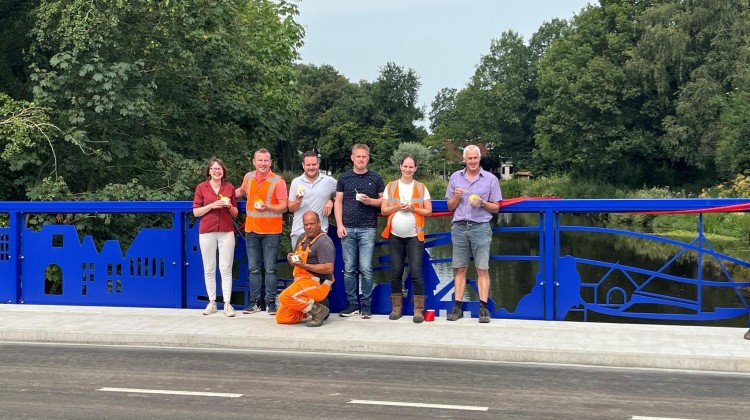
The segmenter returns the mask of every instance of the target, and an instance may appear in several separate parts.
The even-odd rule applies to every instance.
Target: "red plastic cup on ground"
[[[435,310],[431,309],[427,310],[426,310],[424,314],[424,321],[426,322],[430,322],[434,321],[435,317]]]

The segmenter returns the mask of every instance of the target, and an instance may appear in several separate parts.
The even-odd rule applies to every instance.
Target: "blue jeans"
[[[280,240],[280,234],[259,234],[252,232],[246,232],[245,234],[249,276],[250,294],[249,306],[257,303],[260,297],[262,281],[263,276],[260,269],[264,268],[265,279],[266,305],[275,305],[276,292],[277,288],[277,263],[278,251]]]
[[[361,303],[363,308],[369,308],[370,306],[373,287],[373,277],[372,262],[376,233],[376,228],[346,228],[347,234],[342,243],[344,264],[344,280],[348,304],[357,304],[357,270],[361,276],[361,288],[362,296]]]

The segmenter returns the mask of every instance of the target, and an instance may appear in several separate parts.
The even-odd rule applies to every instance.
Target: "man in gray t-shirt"
[[[333,280],[332,276],[335,259],[335,248],[332,241],[326,233],[322,232],[320,218],[316,212],[309,210],[303,216],[305,234],[296,246],[293,252],[287,253],[287,261],[293,268],[294,283],[285,289],[280,296],[280,306],[276,315],[276,321],[280,324],[293,324],[309,317],[307,325],[311,327],[320,327],[329,314],[329,309],[323,303],[330,291]]]

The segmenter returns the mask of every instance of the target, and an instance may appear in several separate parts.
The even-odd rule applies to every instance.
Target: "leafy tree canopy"
[[[300,99],[293,64],[302,41],[303,29],[294,20],[296,4],[281,0],[167,1],[42,1],[30,11],[34,22],[25,59],[29,65],[34,106],[56,130],[24,139],[16,124],[13,144],[36,150],[36,178],[26,179],[28,191],[50,184],[42,181],[52,172],[62,179],[68,189],[60,191],[61,199],[112,188],[132,180],[150,192],[147,196],[184,199],[190,197],[201,172],[184,173],[195,168],[191,162],[207,160],[212,155],[223,157],[232,168],[248,168],[252,151],[260,146],[272,149],[289,134],[290,123],[298,113]],[[9,170],[18,172],[27,161],[21,161]],[[134,189],[122,188],[123,199]]]

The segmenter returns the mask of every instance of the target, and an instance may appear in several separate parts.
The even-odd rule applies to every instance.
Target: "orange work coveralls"
[[[276,316],[276,320],[278,324],[295,324],[307,317],[307,312],[309,312],[315,302],[321,302],[326,298],[330,290],[333,279],[324,281],[321,285],[320,279],[308,271],[298,266],[294,267],[293,274],[295,281],[280,294],[279,298],[280,304]],[[302,247],[305,237],[300,240],[295,251],[303,263],[307,263],[308,255],[313,244],[323,233],[321,233],[310,241],[304,249]]]

